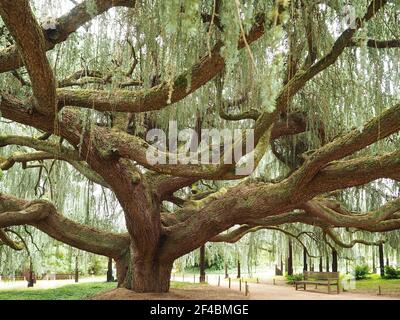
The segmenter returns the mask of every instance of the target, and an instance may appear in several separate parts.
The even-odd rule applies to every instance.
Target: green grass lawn
[[[387,294],[400,295],[400,279],[382,279],[379,275],[371,275],[366,279],[356,281],[356,288],[350,291],[362,292],[366,292],[377,293],[380,285],[382,294]]]
[[[367,279],[365,279],[356,281],[357,288],[358,287],[367,289],[376,288],[379,286],[390,288],[399,288],[400,290],[400,279],[383,279],[378,275],[372,275]]]
[[[61,287],[49,289],[38,289],[32,288],[22,289],[0,290],[0,300],[79,300],[88,298],[102,292],[116,288],[116,283],[110,282],[90,282],[86,283],[74,284],[66,285]]]
[[[66,285],[61,287],[49,289],[40,289],[32,288],[22,289],[0,290],[0,300],[78,300],[87,299],[97,294],[116,288],[116,282],[89,282],[87,283],[82,283]],[[192,284],[185,282],[171,282],[171,288],[182,288]]]

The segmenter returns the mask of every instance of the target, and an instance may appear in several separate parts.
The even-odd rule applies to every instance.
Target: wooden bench
[[[328,293],[331,293],[331,285],[335,285],[337,288],[337,294],[339,294],[339,272],[320,272],[304,271],[304,280],[298,281],[295,282],[296,290],[298,290],[298,286],[302,285],[305,291],[306,289],[307,284],[314,284],[316,289],[319,285],[323,285],[328,287]]]
[[[54,276],[54,280],[69,280],[74,279],[74,274],[55,274]]]

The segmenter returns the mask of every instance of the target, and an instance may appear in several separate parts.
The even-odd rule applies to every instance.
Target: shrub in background
[[[356,280],[359,280],[366,279],[369,273],[369,267],[366,265],[360,265],[355,267],[355,276]]]
[[[287,275],[286,273],[285,277],[286,279],[288,284],[294,284],[296,280],[297,281],[300,281],[304,279],[303,274],[301,273],[299,274]]]
[[[395,279],[400,278],[400,270],[390,266],[385,266],[385,274],[384,278],[387,279]]]

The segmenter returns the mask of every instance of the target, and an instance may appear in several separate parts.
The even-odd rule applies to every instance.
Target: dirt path
[[[388,300],[386,299],[395,300],[399,300],[397,299],[374,295],[352,293],[346,292],[342,292],[339,294],[334,293],[328,294],[327,293],[313,290],[309,290],[305,291],[301,290],[296,291],[293,287],[287,286],[274,285],[264,284],[256,284],[251,283],[249,286],[250,296],[250,300]],[[325,287],[322,289],[327,290],[327,288]]]
[[[327,289],[325,286],[317,290],[311,289],[306,291],[300,290],[296,291],[292,286],[286,285],[281,285],[248,283],[250,293],[249,298],[251,300],[400,300],[399,298],[358,293],[342,292],[339,294],[333,293],[333,287],[331,295],[326,293]],[[244,296],[244,285],[242,282],[242,291],[239,291],[239,281],[231,281],[231,289],[227,290],[235,291]],[[213,286],[218,286],[218,276],[209,275],[208,278],[208,283]],[[219,282],[221,288],[228,288],[229,284],[227,280],[220,278]],[[185,281],[193,280],[193,275],[191,276],[186,276]],[[175,277],[175,281],[182,281],[181,277]]]
[[[177,289],[170,289],[170,292],[161,294],[155,293],[137,293],[127,289],[119,288],[102,293],[91,298],[91,300],[248,300],[248,298],[236,291],[224,288],[207,285],[189,284],[187,286]]]

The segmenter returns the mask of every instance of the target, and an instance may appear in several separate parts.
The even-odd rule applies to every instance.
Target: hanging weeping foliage
[[[11,275],[27,267],[32,260],[37,273],[74,270],[74,258],[80,259],[81,270],[96,269],[99,255],[115,259],[119,285],[141,292],[164,292],[169,290],[169,279],[172,268],[180,272],[199,265],[199,247],[205,244],[206,265],[217,270],[241,266],[250,277],[265,267],[272,270],[293,261],[295,273],[318,264],[337,251],[339,269],[358,262],[370,263],[378,245],[384,245],[387,258],[397,263],[400,221],[399,210],[399,125],[400,35],[398,30],[400,5],[397,1],[371,0],[344,1],[200,0],[89,0],[75,1],[25,0],[18,3],[0,3],[0,218],[0,274]],[[211,139],[218,163],[180,162],[182,155],[198,156],[202,152],[194,137],[203,137],[207,129],[232,132],[233,146],[223,146],[224,139]],[[160,128],[166,137],[159,155],[167,160],[156,164],[148,158],[151,142],[147,136]],[[252,159],[251,170],[244,175],[237,172]],[[254,145],[250,146],[251,136],[239,141],[238,135],[253,134]]]

